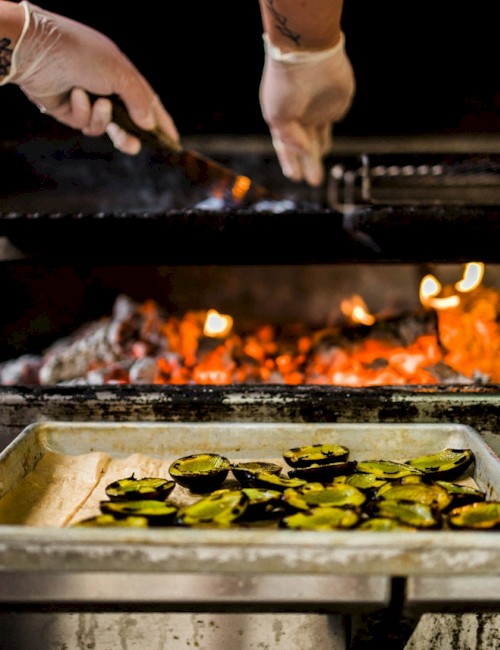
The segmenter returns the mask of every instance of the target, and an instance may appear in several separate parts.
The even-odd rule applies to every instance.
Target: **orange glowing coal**
[[[478,380],[500,382],[500,334],[497,323],[497,315],[500,311],[500,295],[498,291],[481,287],[484,270],[482,263],[472,262],[464,267],[463,277],[452,286],[443,287],[435,276],[427,275],[422,279],[419,293],[422,306],[434,315],[433,320],[409,342],[394,336],[390,327],[370,312],[361,296],[355,295],[341,302],[340,309],[353,329],[363,327],[364,336],[347,336],[334,328],[319,332],[302,332],[293,340],[281,340],[274,326],[266,325],[246,335],[234,334],[232,318],[212,310],[207,311],[202,324],[202,314],[197,314],[198,323],[195,336],[192,328],[193,314],[187,314],[178,326],[174,337],[169,327],[163,329],[169,340],[169,349],[183,356],[182,371],[175,376],[170,372],[159,372],[155,381],[169,383],[266,383],[362,386],[415,384],[437,384],[443,381],[443,367],[447,376],[455,376],[462,382]],[[199,337],[213,337],[220,342],[207,350]],[[185,326],[185,322],[191,323],[191,330]],[[191,331],[191,337],[182,333]]]
[[[315,331],[303,323],[293,324],[290,328],[263,323],[238,332],[231,315],[213,309],[187,312],[182,317],[167,315],[153,299],[139,305],[125,296],[126,306],[114,312],[123,315],[89,329],[88,337],[78,337],[64,345],[58,342],[37,359],[15,360],[0,366],[0,383],[15,383],[17,377],[44,384],[74,381],[93,383],[228,384],[315,384],[344,386],[419,385],[450,383],[500,383],[500,290],[483,286],[484,265],[475,261],[464,266],[463,275],[455,283],[443,285],[431,274],[422,278],[419,290],[421,309],[390,317],[372,314],[361,296],[355,295],[342,301],[340,305],[343,322]],[[82,368],[84,358],[88,366]],[[30,379],[37,373],[37,380]]]

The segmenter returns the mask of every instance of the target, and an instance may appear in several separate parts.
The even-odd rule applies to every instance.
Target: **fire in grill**
[[[214,309],[189,311],[180,316],[169,315],[154,299],[138,302],[123,293],[116,298],[111,315],[85,324],[70,335],[56,341],[40,354],[25,354],[0,364],[0,379],[3,385],[101,384],[242,384],[257,383],[365,386],[413,384],[481,384],[500,381],[498,315],[500,291],[481,285],[483,264],[471,263],[464,267],[464,276],[453,285],[441,286],[437,278],[429,274],[422,279],[420,290],[421,308],[394,314],[370,312],[361,296],[355,295],[340,302],[340,319],[321,328],[314,328],[302,322],[285,324],[261,323],[239,331],[232,315],[220,313]]]
[[[422,276],[419,306],[411,309],[368,308],[369,296],[360,291],[326,298],[339,302],[325,320],[304,318],[277,322],[260,313],[259,298],[254,299],[253,322],[241,318],[237,310],[220,308],[217,300],[171,311],[165,287],[150,297],[127,292],[125,285],[114,291],[112,311],[108,301],[104,317],[84,317],[71,329],[66,326],[63,338],[37,347],[37,321],[44,317],[28,299],[29,316],[9,339],[35,345],[11,355],[8,349],[1,356],[0,383],[6,385],[105,384],[250,384],[367,386],[433,384],[486,384],[500,381],[498,364],[497,289],[472,284],[480,265],[469,264],[469,259],[497,262],[496,235],[500,222],[496,203],[476,204],[494,191],[500,167],[492,155],[464,164],[463,157],[446,156],[438,166],[433,157],[412,157],[412,165],[396,164],[394,158],[367,156],[333,166],[329,190],[334,209],[308,204],[300,192],[292,197],[295,208],[276,211],[202,209],[198,199],[195,207],[178,209],[191,187],[172,169],[156,165],[156,152],[145,152],[136,161],[103,155],[98,164],[107,164],[106,184],[101,173],[83,149],[64,144],[64,166],[39,154],[44,142],[25,146],[23,164],[30,168],[34,191],[7,193],[0,201],[2,230],[30,261],[88,265],[87,250],[96,264],[113,264],[126,258],[126,264],[155,264],[159,256],[183,263],[291,263],[298,265],[368,261],[391,262],[464,262],[465,276],[441,288],[435,278]],[[259,182],[274,186],[269,173],[282,174],[259,154],[224,160],[234,168],[244,168]],[[465,182],[467,202],[439,203],[439,188],[457,191]],[[414,189],[420,194],[430,187],[435,192],[430,204],[415,203]],[[351,177],[362,185],[360,195],[345,190]],[[380,201],[394,191],[399,190],[396,208]],[[214,319],[225,328],[230,318],[233,324],[225,331],[206,329]],[[67,313],[77,301],[57,295]],[[40,311],[50,304],[50,295],[38,302]],[[74,178],[80,176],[80,191],[74,192]],[[122,189],[135,193],[135,205]],[[73,211],[77,203],[85,212]],[[43,211],[33,212],[34,206],[42,206]],[[270,291],[264,299],[273,301]]]

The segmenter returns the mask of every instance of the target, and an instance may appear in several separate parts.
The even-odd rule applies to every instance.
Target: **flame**
[[[248,191],[250,187],[252,182],[250,178],[246,176],[242,175],[238,175],[233,184],[232,189],[232,196],[236,201],[240,201],[244,198]]]
[[[230,315],[220,314],[216,309],[208,309],[203,329],[204,336],[218,338],[224,338],[231,332],[233,325],[233,319]]]
[[[353,322],[369,326],[373,325],[375,322],[375,317],[371,314],[362,298],[358,295],[354,295],[349,299],[345,299],[341,301],[340,308],[343,314],[350,318]]]
[[[419,294],[422,305],[430,307],[436,310],[450,309],[456,307],[460,304],[460,297],[456,295],[451,295],[446,297],[438,298],[437,295],[442,291],[442,287],[438,280],[433,275],[426,275],[422,280],[420,286]]]
[[[438,280],[432,275],[427,275],[421,280],[419,292],[420,302],[425,306],[432,306],[432,299],[439,294],[442,289],[442,287]]]
[[[460,303],[460,298],[456,295],[451,295],[441,298],[437,298],[438,294],[442,291],[442,287],[438,280],[432,275],[425,275],[421,282],[419,294],[422,305],[437,309],[447,309],[457,307]],[[484,274],[484,264],[480,262],[470,262],[465,265],[463,275],[461,280],[455,283],[454,288],[459,292],[464,293],[469,292],[477,288],[482,281]]]
[[[464,266],[463,276],[458,282],[443,285],[431,274],[425,275],[420,283],[419,294],[423,309],[405,319],[374,317],[359,294],[343,300],[340,306],[342,313],[352,321],[351,326],[333,326],[317,331],[301,323],[289,328],[264,323],[244,334],[233,332],[233,317],[213,309],[187,312],[181,317],[167,316],[155,301],[149,300],[139,305],[115,330],[121,357],[108,364],[107,358],[94,354],[87,370],[87,379],[99,378],[102,383],[210,384],[238,384],[267,383],[293,385],[309,384],[346,386],[429,385],[447,380],[473,383],[478,381],[500,383],[500,290],[482,286],[484,266],[476,261]]]
[[[447,297],[441,298],[435,298],[431,300],[431,305],[436,311],[441,310],[451,309],[459,306],[460,302],[460,297],[456,295],[452,295]]]
[[[470,262],[465,267],[463,276],[461,280],[455,284],[456,290],[462,292],[468,292],[477,288],[482,281],[484,274],[484,263]]]
[[[420,299],[423,305],[436,313],[436,321],[430,319],[428,329],[422,324],[423,334],[416,334],[412,343],[403,345],[380,318],[380,327],[361,339],[339,335],[337,330],[325,330],[319,333],[301,332],[293,342],[284,342],[278,338],[276,328],[270,325],[262,325],[251,333],[241,338],[231,333],[232,319],[212,309],[204,313],[189,313],[171,327],[166,327],[172,359],[164,359],[158,365],[158,383],[189,383],[212,384],[249,383],[307,384],[356,386],[403,385],[430,385],[440,383],[440,374],[433,369],[443,366],[465,378],[484,377],[495,383],[500,381],[500,328],[497,322],[500,311],[500,291],[480,287],[484,269],[481,263],[471,263],[465,266],[462,279],[455,284],[443,286],[434,275],[425,275],[420,284]],[[342,301],[340,307],[343,314],[355,324],[374,326],[378,320],[369,312],[363,300],[358,294]],[[207,352],[199,349],[202,334],[221,338],[220,344]],[[184,359],[179,359],[174,358],[176,348]]]
[[[500,311],[500,293],[493,289],[479,287],[472,293],[467,293],[459,309],[455,309],[444,311],[439,314],[439,331],[440,339],[446,351],[443,361],[470,378],[479,373],[496,383],[500,378],[500,329],[498,323],[498,315]]]

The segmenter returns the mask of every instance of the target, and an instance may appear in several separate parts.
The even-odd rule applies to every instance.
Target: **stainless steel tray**
[[[95,602],[141,602],[212,603],[217,602],[310,604],[327,603],[341,609],[380,607],[389,601],[392,577],[410,579],[410,592],[420,604],[423,599],[420,580],[433,579],[432,599],[450,602],[468,598],[467,594],[448,587],[461,576],[471,581],[488,577],[488,593],[479,593],[477,600],[495,607],[500,601],[500,537],[493,532],[435,530],[431,531],[378,533],[363,531],[310,532],[263,529],[189,529],[179,528],[137,529],[45,528],[0,524],[0,555],[1,561],[0,602],[34,602],[88,600]],[[103,450],[116,458],[138,453],[172,459],[191,453],[216,450],[232,459],[280,459],[286,447],[332,441],[348,446],[354,459],[381,458],[399,460],[448,448],[472,448],[476,458],[473,479],[489,498],[500,498],[500,460],[474,429],[460,424],[365,424],[224,422],[177,423],[125,422],[110,423],[40,422],[29,425],[0,455],[0,496],[12,489],[48,450],[71,455]]]

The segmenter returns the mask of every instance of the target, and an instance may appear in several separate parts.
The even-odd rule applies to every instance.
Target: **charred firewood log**
[[[158,352],[165,340],[159,334],[158,329],[161,319],[155,305],[151,303],[148,310],[141,310],[137,304],[127,296],[119,296],[114,305],[112,316],[86,326],[70,337],[57,342],[45,352],[39,374],[40,385],[54,384],[84,377],[90,372],[98,372],[100,368],[126,362],[131,363],[134,359],[134,348],[141,348],[139,353],[145,355]]]

